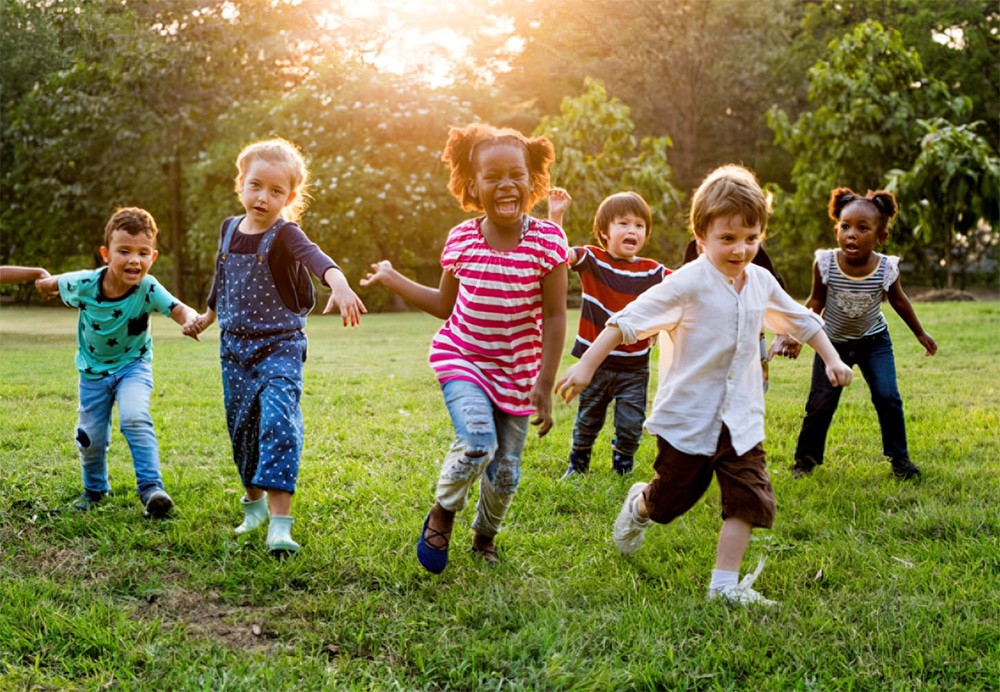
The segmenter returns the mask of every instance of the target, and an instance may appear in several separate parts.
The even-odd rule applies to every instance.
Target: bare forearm
[[[404,299],[408,304],[443,320],[449,318],[453,306],[443,306],[440,289],[428,287],[411,280],[394,269],[381,278],[381,283],[391,291]]]

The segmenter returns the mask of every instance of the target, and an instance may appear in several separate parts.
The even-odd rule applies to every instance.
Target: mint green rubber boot
[[[300,545],[291,538],[291,529],[294,519],[290,516],[275,515],[270,518],[267,541],[267,549],[273,554],[278,555],[290,553],[297,553],[300,549]]]
[[[254,501],[248,500],[245,495],[240,501],[244,511],[245,517],[243,523],[234,529],[235,533],[239,534],[243,534],[254,530],[260,526],[268,520],[269,514],[266,494],[258,500]]]

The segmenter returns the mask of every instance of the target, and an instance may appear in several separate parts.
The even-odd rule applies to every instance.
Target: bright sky
[[[454,65],[465,59],[472,40],[450,28],[449,23],[476,21],[491,32],[513,35],[513,23],[492,16],[488,19],[476,16],[470,11],[473,0],[370,0],[357,1],[345,0],[342,11],[351,19],[373,22],[386,32],[389,39],[385,43],[368,42],[361,56],[381,70],[397,74],[410,74],[418,76],[432,86],[442,86],[451,82]],[[337,14],[331,13],[325,20],[337,23]],[[518,39],[512,37],[512,47],[517,50]],[[364,37],[351,37],[356,40],[366,43]]]

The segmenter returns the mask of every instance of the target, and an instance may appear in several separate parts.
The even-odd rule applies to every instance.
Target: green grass
[[[0,689],[241,690],[391,689],[698,690],[1000,690],[1000,303],[918,304],[921,318],[941,348],[929,359],[895,315],[890,313],[912,456],[925,472],[921,483],[897,483],[881,455],[878,425],[862,378],[845,394],[831,432],[826,464],[805,480],[793,481],[788,470],[807,391],[811,356],[773,364],[766,441],[779,507],[774,530],[756,532],[745,565],[769,557],[758,588],[783,604],[779,610],[733,610],[704,598],[720,523],[717,486],[683,519],[651,530],[644,549],[632,559],[616,554],[609,530],[631,480],[610,474],[610,434],[601,435],[590,476],[561,484],[576,407],[556,406],[557,428],[525,446],[521,489],[498,541],[504,563],[493,571],[466,553],[472,507],[459,516],[447,572],[435,578],[418,567],[413,548],[452,431],[425,353],[437,321],[417,314],[369,316],[358,330],[343,330],[337,319],[312,317],[305,389],[306,448],[293,512],[303,552],[294,560],[274,561],[265,554],[263,532],[237,538],[240,488],[227,443],[214,327],[200,344],[182,338],[172,322],[156,319],[154,408],[166,485],[179,507],[172,521],[143,520],[127,447],[116,428],[111,450],[112,496],[86,516],[67,509],[81,489],[73,432],[76,416],[75,311],[3,307],[0,322]],[[634,478],[649,479],[656,445],[645,439]]]

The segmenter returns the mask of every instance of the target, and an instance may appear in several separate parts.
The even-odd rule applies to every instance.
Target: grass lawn
[[[717,485],[683,519],[650,529],[645,547],[631,559],[616,554],[610,528],[630,483],[651,478],[655,441],[646,437],[632,479],[612,475],[608,430],[597,443],[591,475],[562,483],[576,408],[556,404],[557,426],[544,440],[532,435],[524,451],[521,489],[498,541],[503,564],[492,570],[468,553],[472,506],[457,518],[449,568],[438,577],[421,570],[413,549],[452,430],[425,353],[438,321],[420,314],[369,315],[356,330],[343,330],[339,319],[311,317],[305,392],[306,448],[293,512],[300,555],[280,562],[265,554],[263,532],[236,537],[241,493],[225,428],[215,326],[196,344],[165,318],[155,318],[155,416],[167,489],[178,506],[172,520],[143,520],[126,443],[115,429],[110,452],[113,495],[88,515],[68,509],[82,488],[74,437],[78,381],[74,364],[76,312],[66,308],[0,308],[0,689],[241,690],[397,689],[508,690],[998,690],[1000,678],[1000,302],[917,304],[918,314],[941,348],[931,359],[889,309],[912,458],[925,470],[922,482],[897,482],[882,455],[877,421],[861,376],[845,395],[831,431],[826,463],[807,479],[793,481],[788,470],[808,387],[812,355],[772,364],[766,442],[779,508],[774,530],[756,532],[744,567],[769,559],[755,588],[782,603],[778,609],[734,609],[704,599],[720,523]]]

